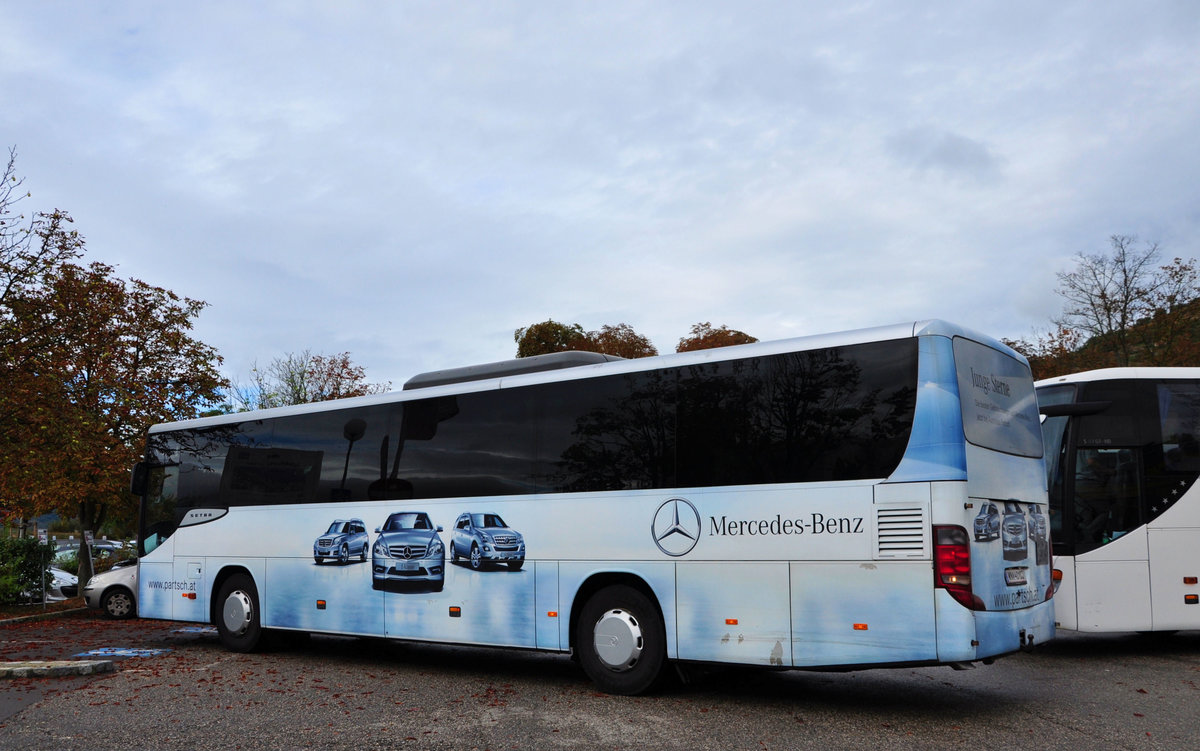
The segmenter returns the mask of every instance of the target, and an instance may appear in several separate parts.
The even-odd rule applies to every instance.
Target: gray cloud
[[[1200,11],[1188,4],[978,4],[912,11],[885,4],[672,3],[411,5],[350,2],[295,10],[288,4],[212,3],[200,11],[131,1],[61,13],[34,3],[10,6],[0,30],[0,96],[0,134],[18,153],[35,205],[72,211],[94,257],[118,263],[122,272],[210,302],[197,331],[224,354],[231,374],[290,350],[351,351],[373,379],[401,383],[417,371],[510,357],[514,328],[551,317],[592,327],[626,321],[668,352],[696,321],[730,325],[767,339],[937,316],[1001,336],[1023,336],[1053,310],[1054,259],[1102,249],[1112,232],[1137,234],[1180,256],[1196,255],[1200,59],[1194,54]]]

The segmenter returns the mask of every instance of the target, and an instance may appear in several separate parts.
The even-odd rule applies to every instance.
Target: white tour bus
[[[1045,470],[1033,382],[1025,359],[999,342],[940,321],[630,360],[587,353],[563,353],[419,375],[396,393],[188,421],[151,428],[145,461],[134,468],[134,493],[140,496],[139,612],[143,617],[214,623],[228,649],[252,651],[267,631],[299,631],[571,652],[601,689],[631,694],[650,688],[668,661],[734,663],[800,669],[984,663],[1054,636],[1051,569],[1044,551]]]
[[[1060,580],[1055,597],[1056,618],[1061,628],[1097,632],[1200,629],[1200,490],[1193,486],[1200,471],[1200,368],[1112,368],[1042,380],[1036,383],[1045,440],[1055,577]]]

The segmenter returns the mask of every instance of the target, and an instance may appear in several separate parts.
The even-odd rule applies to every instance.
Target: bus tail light
[[[971,610],[986,610],[983,601],[973,593],[971,583],[970,539],[966,530],[958,526],[934,526],[934,562],[935,588],[945,589],[954,600]]]

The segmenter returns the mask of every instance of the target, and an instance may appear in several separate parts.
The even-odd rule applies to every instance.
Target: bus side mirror
[[[150,466],[147,462],[138,462],[133,468],[131,473],[130,492],[132,495],[140,497],[146,495]]]

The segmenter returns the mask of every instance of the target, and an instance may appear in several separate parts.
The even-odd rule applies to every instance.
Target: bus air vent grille
[[[877,537],[876,558],[928,558],[931,554],[929,535],[929,525],[924,507],[919,506],[886,506],[877,508],[876,519],[876,531]]]

